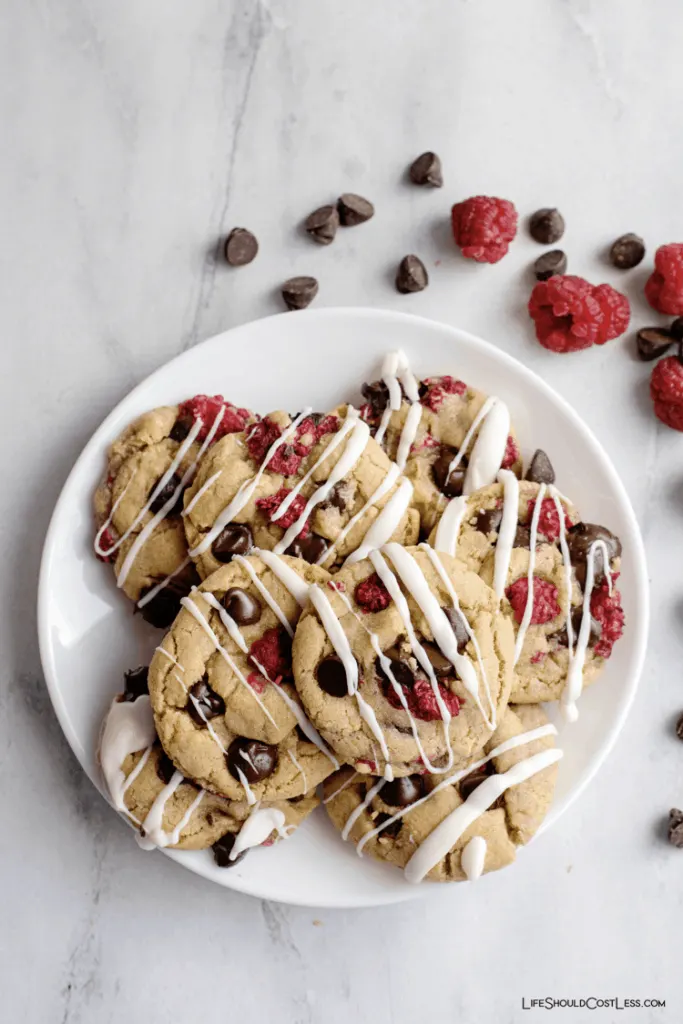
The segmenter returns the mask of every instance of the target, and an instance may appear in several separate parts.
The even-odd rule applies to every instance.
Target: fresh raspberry
[[[259,672],[250,672],[247,677],[247,681],[254,691],[259,695],[263,693],[268,683],[264,676]]]
[[[645,285],[645,295],[651,306],[661,313],[676,316],[683,314],[683,243],[673,243],[659,247],[655,255],[655,269]]]
[[[367,612],[375,612],[383,610],[391,603],[391,598],[389,593],[377,573],[373,573],[357,585],[355,592],[355,601]]]
[[[555,502],[550,498],[545,498],[542,502],[538,522],[538,532],[544,536],[548,541],[554,541],[558,539],[560,535],[560,521]],[[535,498],[528,501],[528,514],[530,522],[533,515],[536,503]],[[571,523],[565,510],[563,508],[566,530],[570,527]]]
[[[246,438],[246,445],[250,455],[254,461],[260,464],[263,460],[268,450],[271,446],[281,435],[282,431],[279,425],[266,417],[253,426],[249,431]]]
[[[261,672],[261,667],[273,683],[280,683],[284,679],[291,678],[292,672],[292,655],[291,648],[292,642],[287,632],[282,627],[274,627],[264,633],[262,637],[252,644],[249,653],[249,657]]]
[[[509,469],[520,459],[520,451],[514,439],[511,435],[508,435],[506,446],[501,468],[505,469]]]
[[[203,422],[196,439],[201,442],[205,439],[222,407],[223,414],[219,425],[213,437],[213,443],[228,434],[243,431],[253,415],[249,410],[237,407],[228,402],[220,395],[209,396],[199,394],[179,405],[178,412],[178,419],[193,420],[201,418]]]
[[[676,356],[670,356],[663,359],[656,364],[652,372],[650,386],[650,392],[654,405],[655,414],[662,422],[676,430],[683,431],[683,363]]]
[[[593,286],[587,281],[579,277],[570,275],[556,275],[545,281],[539,281],[532,291],[528,306],[529,313],[534,322],[537,337],[541,344],[549,350],[561,353],[582,350],[596,344],[602,344],[622,334],[628,326],[630,315],[628,299],[607,285]]]
[[[296,522],[303,512],[307,502],[301,494],[297,494],[284,514],[276,520],[272,518],[292,489],[282,488],[273,495],[256,500],[256,506],[276,525],[286,530]],[[306,522],[298,535],[299,539],[304,539],[310,531],[310,524]]]
[[[114,561],[117,553],[110,551],[116,542],[116,539],[109,528],[105,529],[100,537],[98,545],[106,554],[100,554],[96,552],[96,556],[100,561],[110,563]]]
[[[460,380],[447,375],[446,376],[425,378],[422,383],[426,389],[420,398],[420,403],[434,412],[438,411],[447,395],[454,394],[460,396],[464,395],[468,386]]]
[[[551,582],[535,576],[533,587],[533,600],[531,620],[532,625],[548,623],[560,615],[561,610],[558,603],[558,589]],[[524,576],[517,580],[507,588],[506,595],[511,604],[516,621],[521,624],[527,603],[529,587],[528,578]]]
[[[423,678],[417,678],[412,687],[402,686],[403,693],[410,713],[413,717],[425,721],[440,720],[442,716],[430,682]],[[438,683],[439,691],[444,704],[454,718],[458,715],[463,702],[460,698],[441,683]],[[384,695],[390,705],[396,709],[403,709],[403,705],[392,684],[388,681],[383,688]]]
[[[475,196],[453,206],[451,214],[453,235],[456,243],[461,249],[463,256],[491,264],[498,262],[508,251],[509,245],[515,237],[518,219],[516,209],[510,201],[495,197]]]
[[[600,639],[594,648],[594,652],[600,657],[609,658],[615,643],[623,634],[625,615],[621,603],[621,593],[614,587],[611,596],[609,592],[608,579],[604,578],[598,587],[593,590],[590,603],[592,616],[600,623],[602,630]]]

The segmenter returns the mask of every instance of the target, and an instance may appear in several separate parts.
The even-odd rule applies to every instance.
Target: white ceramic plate
[[[48,688],[62,728],[89,778],[102,790],[95,753],[99,726],[112,697],[122,688],[124,670],[146,662],[162,634],[131,614],[131,605],[115,589],[111,569],[93,558],[92,494],[102,474],[107,444],[138,414],[153,407],[182,400],[196,393],[222,393],[230,400],[263,413],[281,407],[293,412],[307,403],[323,411],[348,398],[358,401],[361,381],[376,378],[383,355],[389,348],[404,348],[418,376],[450,373],[507,402],[526,458],[540,441],[553,460],[560,488],[578,503],[586,520],[603,523],[622,538],[624,551],[621,582],[628,627],[600,682],[582,696],[579,722],[569,727],[558,721],[563,751],[554,803],[544,827],[551,825],[585,787],[613,746],[634,696],[646,646],[648,599],[645,559],[637,523],[623,487],[605,452],[571,407],[528,369],[489,344],[449,326],[399,313],[367,309],[328,309],[280,315],[248,324],[208,340],[164,366],[136,388],[106,419],[83,451],[64,487],[47,534],[39,584],[39,627],[41,651]],[[365,858],[360,861],[351,845],[342,843],[323,811],[317,811],[292,839],[267,850],[258,850],[229,871],[216,868],[209,852],[167,852],[176,861],[221,885],[265,898],[304,905],[338,907],[365,906],[411,899],[435,887],[409,885],[401,873]]]

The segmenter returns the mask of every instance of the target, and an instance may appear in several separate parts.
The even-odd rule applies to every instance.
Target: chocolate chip
[[[475,521],[475,528],[477,531],[487,535],[498,530],[502,519],[502,509],[496,508],[479,511]]]
[[[349,506],[353,499],[353,487],[348,480],[343,480],[334,486],[328,497],[321,506],[323,508],[335,508],[341,511],[345,511]]]
[[[289,279],[282,285],[281,292],[284,302],[289,310],[301,310],[309,306],[318,293],[319,287],[318,281],[314,277],[308,276],[296,276]]]
[[[672,808],[669,813],[668,838],[670,843],[677,848],[683,848],[683,812],[676,808]]]
[[[442,449],[441,453],[432,466],[433,477],[440,490],[448,497],[462,496],[466,473],[466,459],[463,458],[454,470],[449,472],[450,466],[456,454],[455,449]]]
[[[236,840],[236,834],[228,832],[212,846],[212,850],[215,862],[218,867],[224,868],[228,868],[232,867],[241,861],[246,855],[248,851],[247,849],[242,850],[234,859],[230,860],[230,855],[235,844]]]
[[[328,543],[324,538],[311,532],[305,539],[298,538],[291,544],[286,553],[294,557],[300,558],[314,565],[328,551]]]
[[[547,454],[542,449],[537,449],[533,455],[526,474],[525,480],[541,484],[553,484],[556,478],[553,466]]]
[[[238,770],[244,775],[248,783],[255,783],[261,781],[271,775],[275,769],[277,761],[277,747],[263,742],[243,737],[237,737],[231,742],[226,755],[227,768],[234,779],[240,781]]]
[[[395,779],[391,782],[385,783],[380,792],[381,799],[390,807],[407,807],[423,796],[424,792],[424,778],[418,774]]]
[[[190,415],[177,418],[169,434],[170,439],[180,443],[186,439],[192,428],[194,421]]]
[[[173,474],[149,506],[150,510],[153,514],[160,512],[166,504],[174,495],[180,483],[180,479],[177,475]],[[179,514],[182,510],[183,504],[183,492],[180,491],[174,504],[166,514],[169,515]],[[148,497],[149,499],[160,481],[156,481],[150,490]]]
[[[305,222],[305,230],[314,240],[323,245],[329,245],[334,239],[340,222],[338,210],[334,205],[326,205],[317,209],[308,216]]]
[[[373,217],[375,211],[373,204],[366,199],[356,194],[350,193],[344,193],[339,197],[337,205],[342,226],[355,226],[364,223]]]
[[[176,771],[176,767],[163,750],[156,763],[156,773],[164,785],[168,785]]]
[[[259,621],[262,611],[262,607],[259,601],[242,588],[234,587],[227,590],[222,601],[223,607],[238,625],[250,625]]]
[[[640,329],[636,336],[637,351],[640,358],[644,361],[650,361],[664,355],[672,345],[674,340],[671,333],[666,328],[653,327]]]
[[[642,238],[634,233],[628,233],[621,236],[615,240],[610,249],[610,260],[615,267],[619,269],[630,269],[636,266],[643,260],[645,253],[645,246]]]
[[[323,659],[318,666],[316,673],[317,682],[321,689],[329,695],[340,698],[348,695],[348,686],[346,672],[340,659],[335,656],[330,656]]]
[[[361,393],[366,400],[371,406],[374,415],[379,416],[385,409],[389,403],[389,392],[386,384],[381,380],[371,382],[367,382],[362,385]]]
[[[465,650],[470,638],[465,625],[462,613],[451,607],[443,610],[455,635],[457,643],[458,652],[461,653]]]
[[[533,239],[542,244],[552,244],[560,240],[565,231],[565,221],[557,208],[542,208],[535,212],[530,219],[529,230]]]
[[[125,701],[131,702],[135,701],[138,697],[148,694],[148,668],[145,666],[141,666],[135,669],[126,671],[124,674],[125,683],[123,696]]]
[[[410,255],[404,256],[399,265],[395,281],[397,290],[402,294],[416,293],[425,289],[429,283],[429,279],[427,271],[422,261],[415,255]]]
[[[190,586],[180,581],[172,579],[149,601],[141,607],[138,604],[138,609],[144,620],[156,628],[164,629],[170,626],[178,614],[181,608],[180,601],[190,591]],[[147,587],[141,592],[140,601],[159,585],[155,583]]]
[[[529,528],[518,524],[513,542],[513,547],[515,548],[530,549],[531,541],[531,534]]]
[[[669,331],[672,338],[677,341],[683,341],[683,317],[678,317],[670,323]]]
[[[588,646],[593,647],[598,643],[601,638],[602,632],[602,626],[596,619],[591,616]],[[571,617],[574,641],[575,644],[580,630],[583,616],[583,611],[582,606],[577,606],[572,609]],[[568,647],[569,643],[568,638],[568,633],[566,623],[563,629],[555,633],[550,635],[549,640],[554,640],[559,646]]]
[[[442,187],[443,183],[442,167],[440,159],[436,153],[429,151],[422,154],[414,160],[410,167],[409,172],[410,179],[414,184],[422,186]]]
[[[679,739],[683,740],[683,712],[679,717],[676,724],[676,734]]]
[[[384,656],[389,659],[390,665],[390,670],[396,682],[401,686],[412,687],[414,683],[414,674],[410,666],[406,660],[402,658],[398,647],[391,647],[384,652]],[[375,662],[376,671],[380,677],[390,683],[389,675],[385,672],[378,656]]]
[[[207,721],[225,712],[225,704],[223,698],[213,690],[209,684],[207,674],[201,680],[192,686],[186,706],[187,711],[194,722],[201,728],[206,727]]]
[[[476,769],[464,778],[458,784],[458,790],[462,800],[466,801],[479,786],[495,772],[490,761],[480,768]],[[503,806],[503,796],[497,798],[494,802],[488,809],[493,810]]]
[[[536,259],[533,265],[533,269],[536,279],[540,281],[544,281],[556,275],[565,275],[567,268],[567,257],[563,250],[555,249],[545,253]]]
[[[454,668],[449,659],[445,657],[436,645],[425,642],[422,645],[424,649],[436,677],[441,678],[448,676],[454,675]]]
[[[242,266],[251,263],[258,253],[258,242],[253,233],[244,228],[234,228],[227,237],[224,246],[224,252],[227,262],[232,266]]]
[[[606,528],[595,524],[580,522],[570,528],[567,532],[567,542],[569,549],[571,562],[574,567],[577,581],[582,588],[585,584],[587,571],[587,560],[590,549],[594,542],[598,540],[604,541],[610,560],[619,557],[622,551],[620,540]],[[601,548],[597,548],[593,557],[594,571],[594,582],[599,583],[604,576],[605,569],[603,555]]]
[[[402,827],[402,819],[400,818],[383,828],[378,835],[377,839],[381,840],[382,837],[387,837],[396,838],[400,832]],[[389,821],[392,816],[381,811],[373,821],[373,827],[377,828]]]
[[[253,547],[253,536],[248,525],[231,523],[224,528],[213,543],[212,552],[217,561],[224,563],[229,563],[234,555],[247,555]]]

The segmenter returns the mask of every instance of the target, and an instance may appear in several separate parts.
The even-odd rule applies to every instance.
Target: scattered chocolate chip
[[[679,739],[683,740],[683,712],[679,717],[676,724],[676,734]]]
[[[567,542],[570,554],[571,562],[574,567],[577,581],[582,588],[585,584],[586,580],[588,552],[596,540],[604,540],[610,560],[619,557],[622,551],[620,540],[606,528],[602,526],[583,522],[579,522],[567,531]],[[604,576],[604,559],[602,549],[598,546],[593,557],[594,571],[594,582],[599,583]]]
[[[395,779],[390,782],[385,783],[380,792],[382,801],[392,807],[407,807],[424,795],[424,778],[418,774]]]
[[[529,528],[518,524],[513,542],[513,547],[515,548],[530,549],[531,541],[531,534]]]
[[[672,338],[676,341],[683,341],[683,317],[678,317],[669,325],[669,331]]]
[[[318,293],[319,287],[318,281],[314,277],[308,276],[297,276],[287,280],[282,286],[281,291],[282,296],[286,305],[289,310],[301,310],[309,306]]]
[[[209,684],[207,674],[201,680],[191,687],[186,707],[187,711],[194,722],[201,728],[206,727],[206,721],[225,713],[225,704],[223,698],[213,690]]]
[[[462,800],[466,801],[479,786],[488,778],[495,773],[492,763],[488,762],[487,764],[473,771],[458,783],[458,790]],[[490,805],[489,810],[493,810],[503,806],[503,796],[496,798],[494,803]]]
[[[149,507],[151,512],[155,514],[161,511],[166,504],[173,496],[180,483],[180,479],[177,475],[173,474],[161,490]],[[180,491],[176,501],[167,514],[168,515],[179,514],[183,506],[183,492]],[[148,498],[149,498],[159,483],[158,479],[149,491]]]
[[[318,666],[316,674],[317,682],[321,689],[329,695],[340,698],[348,695],[348,686],[346,672],[340,659],[335,656],[330,656],[323,659]]]
[[[377,837],[379,841],[384,837],[396,838],[400,832],[402,827],[402,819],[400,818],[383,828],[381,830]],[[377,828],[389,821],[392,816],[381,811],[373,821],[373,827]]]
[[[602,625],[591,615],[588,646],[593,647],[598,643],[601,638],[602,632]],[[575,644],[581,627],[583,615],[583,610],[582,606],[577,606],[572,609],[571,619],[573,632],[574,642]],[[566,623],[563,629],[549,636],[549,640],[553,640],[561,646],[568,647],[568,633]]]
[[[391,647],[383,652],[385,657],[389,660],[390,664],[389,668],[396,682],[401,686],[412,687],[414,683],[414,675],[410,666],[406,660],[402,658],[398,647]],[[390,682],[388,674],[386,674],[378,657],[375,663],[376,670],[379,676],[388,682]]]
[[[247,555],[253,547],[253,536],[248,525],[231,523],[224,528],[213,543],[212,552],[217,561],[224,563],[229,563],[234,555]]]
[[[343,480],[336,484],[325,501],[321,506],[323,508],[335,508],[341,511],[345,511],[350,505],[353,499],[354,486],[347,480]]]
[[[242,588],[234,587],[227,590],[222,600],[223,607],[238,625],[250,625],[259,621],[262,611],[262,607],[259,601]]]
[[[441,678],[454,675],[454,668],[449,659],[445,657],[437,646],[425,641],[422,645],[424,649],[436,677]]]
[[[553,466],[547,454],[542,449],[537,449],[533,455],[526,474],[525,480],[541,484],[553,484],[556,478]]]
[[[421,186],[442,187],[443,183],[443,178],[441,161],[436,153],[429,151],[422,154],[415,159],[411,165],[409,171],[410,180],[415,184]]]
[[[228,769],[230,773],[237,781],[241,781],[238,770],[244,775],[248,783],[255,783],[261,781],[273,773],[277,762],[277,747],[263,742],[243,737],[237,737],[231,743],[225,756]]]
[[[542,244],[553,244],[561,239],[565,229],[565,221],[557,208],[542,208],[535,212],[530,219],[529,230],[533,239]]]
[[[230,265],[235,267],[246,265],[252,262],[258,253],[258,242],[253,233],[244,228],[234,228],[227,237],[224,246],[225,258]]]
[[[456,450],[444,448],[432,466],[432,473],[435,481],[440,490],[448,497],[462,496],[466,473],[466,461],[464,457],[454,470],[449,472],[450,466],[456,454]]]
[[[213,845],[212,850],[215,862],[218,867],[225,868],[231,868],[242,860],[246,855],[248,851],[247,849],[241,851],[234,859],[230,860],[230,855],[237,839],[235,833],[227,833]]]
[[[555,249],[545,253],[536,259],[533,265],[533,269],[536,279],[540,281],[544,281],[556,275],[565,275],[567,268],[567,257],[563,250]]]
[[[672,345],[674,340],[671,333],[666,328],[653,327],[640,329],[636,336],[637,351],[640,358],[644,361],[650,361],[664,355]]]
[[[156,763],[156,773],[164,785],[168,785],[176,771],[176,767],[163,750]]]
[[[305,230],[314,240],[323,245],[329,245],[334,239],[340,222],[338,210],[334,205],[325,205],[312,212],[305,221]]]
[[[444,612],[455,635],[457,643],[458,652],[461,653],[465,650],[470,638],[466,628],[462,614],[454,608],[445,608]]]
[[[170,439],[179,443],[186,439],[192,428],[194,421],[190,415],[177,418],[169,434]]]
[[[669,813],[668,838],[670,843],[677,848],[683,848],[683,813],[680,809],[672,808]]]
[[[502,509],[498,508],[481,510],[476,517],[475,528],[477,531],[487,535],[498,530],[502,519]]]
[[[138,697],[148,694],[148,668],[145,666],[141,666],[135,669],[126,671],[124,674],[125,683],[123,696],[125,701],[131,702],[135,701]]]
[[[610,249],[610,260],[615,267],[619,269],[630,269],[636,266],[643,260],[645,253],[645,246],[642,238],[634,233],[628,233],[621,236],[615,240]]]
[[[356,194],[350,193],[344,193],[339,197],[337,206],[342,226],[355,226],[364,223],[373,217],[375,211],[372,203],[366,199]]]
[[[397,290],[402,294],[416,293],[425,289],[429,283],[429,279],[427,271],[422,261],[415,255],[410,255],[404,256],[399,265],[395,281]]]
[[[144,620],[154,627],[162,629],[168,628],[177,616],[181,608],[180,602],[182,597],[186,596],[191,586],[186,583],[172,579],[150,600],[141,606],[137,606]],[[159,585],[155,583],[147,587],[141,592],[140,601]]]
[[[303,559],[311,564],[315,564],[328,551],[328,543],[324,538],[317,534],[311,533],[305,539],[298,538],[293,542],[287,550],[287,554]]]
[[[386,384],[381,380],[372,382],[365,382],[362,386],[361,393],[366,400],[371,406],[374,415],[379,417],[389,403],[389,392]]]

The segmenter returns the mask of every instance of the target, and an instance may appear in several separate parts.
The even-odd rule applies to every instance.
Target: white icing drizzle
[[[294,631],[287,617],[280,606],[259,578],[249,561],[240,555],[234,555],[233,560],[242,566],[247,572],[255,586],[267,604],[274,613],[290,637],[293,637]],[[261,555],[261,552],[255,549],[254,553]]]
[[[345,782],[344,782],[331,794],[322,801],[324,806],[330,802],[358,778],[360,773],[354,771]]]
[[[237,835],[235,842],[230,853],[229,859],[233,861],[244,851],[253,847],[260,845],[267,840],[273,830],[277,831],[280,838],[288,838],[294,827],[285,825],[285,813],[278,808],[262,807],[257,803]]]
[[[370,551],[381,547],[388,542],[400,523],[410,503],[413,492],[413,486],[409,479],[404,478],[395,492],[383,508],[366,534],[360,546],[348,556],[344,563],[344,567],[355,563],[367,557]]]
[[[185,668],[180,663],[173,655],[162,646],[158,646],[155,650],[163,655],[182,672],[185,672]]]
[[[166,804],[183,782],[185,777],[177,770],[157,796],[141,826],[143,835],[137,840],[141,848],[148,850],[158,847],[162,848],[175,845],[179,842],[182,831],[186,826],[195,810],[205,796],[205,792],[202,788],[197,794],[181,819],[170,833],[163,829],[163,820]]]
[[[131,476],[120,495],[113,504],[112,508],[108,517],[96,533],[94,544],[95,553],[101,557],[109,557],[120,545],[121,540],[117,541],[114,545],[104,551],[101,546],[101,539],[105,532],[112,524],[114,516],[136,476],[136,470]]]
[[[595,582],[595,556],[598,550],[601,552],[610,595],[612,591],[612,579],[609,564],[609,552],[603,539],[597,539],[590,546],[587,557],[586,583],[583,598],[582,617],[575,650],[571,657],[565,687],[562,694],[560,704],[562,712],[567,721],[574,722],[579,718],[576,703],[583,689],[583,673],[591,626],[591,609],[590,604]]]
[[[372,800],[382,788],[385,784],[385,780],[381,779],[369,789],[364,800],[352,813],[349,817],[341,833],[342,840],[346,841],[355,822],[363,812],[370,804]]]
[[[419,401],[412,403],[407,413],[404,426],[400,436],[396,458],[396,462],[401,469],[404,468],[412,446],[415,440],[421,419],[422,413],[422,407]]]
[[[239,780],[245,791],[246,799],[249,806],[254,806],[257,802],[256,798],[249,784],[247,777],[241,768],[236,765],[235,768],[238,774]],[[244,752],[241,752],[244,758]]]
[[[399,468],[403,469],[418,430],[422,413],[417,382],[411,370],[405,353],[401,350],[388,352],[382,364],[382,379],[388,389],[389,401],[383,412],[379,427],[375,434],[375,439],[379,445],[383,439],[390,421],[392,412],[400,410],[402,402],[401,384],[410,405],[399,440],[396,459]]]
[[[522,649],[533,611],[534,585],[534,574],[538,526],[546,485],[541,483],[538,493],[530,526],[530,550],[528,576],[528,594],[522,621],[519,627],[515,648],[514,664],[518,662]]]
[[[137,607],[141,608],[153,600],[160,591],[166,587],[173,578],[190,564],[191,559],[187,556],[174,571],[163,579],[154,587],[145,594],[137,603]]]
[[[509,470],[501,470],[498,474],[498,481],[503,484],[503,504],[502,517],[496,547],[494,565],[494,590],[499,601],[503,598],[512,554],[518,519],[519,497],[519,483],[516,476]]]
[[[301,775],[302,777],[303,791],[306,792],[308,788],[306,774],[304,770],[299,761],[291,750],[289,750],[288,755],[290,759]]]
[[[554,502],[558,517],[560,533],[560,546],[562,553],[565,578],[565,587],[566,591],[565,600],[566,625],[570,663],[573,658],[574,644],[574,633],[573,624],[571,620],[572,574],[571,558],[566,537],[566,530],[565,513],[560,501],[560,493],[554,485],[550,485],[547,490]]]
[[[435,549],[455,557],[460,529],[467,509],[467,500],[466,496],[454,497],[449,501],[438,523],[434,544]]]
[[[195,557],[206,552],[216,538],[222,531],[246,505],[252,496],[266,469],[267,465],[277,449],[287,442],[296,432],[299,425],[312,411],[312,407],[306,407],[292,422],[289,426],[273,443],[268,450],[256,474],[251,478],[243,483],[233,498],[216,519],[213,525],[201,542],[190,550],[190,556]]]
[[[277,686],[276,691],[280,696],[294,716],[297,719],[297,723],[308,740],[314,744],[330,761],[337,771],[340,766],[338,760],[324,742],[314,726],[306,716],[298,703],[287,694],[283,687]]]
[[[192,703],[197,713],[204,723],[210,736],[223,754],[226,755],[227,751],[212,725],[210,720],[207,717],[199,701],[193,695],[184,682],[176,672],[173,676],[180,685],[189,699]]]
[[[302,608],[306,606],[309,596],[309,585],[276,553],[256,548],[253,553],[259,557],[272,571],[289,591]]]
[[[271,520],[275,522],[286,513],[302,489],[324,462],[339,446],[349,432],[353,430],[358,418],[358,412],[350,405],[347,410],[346,418],[339,429],[326,446],[322,454],[314,464],[290,491],[272,515]]]
[[[484,868],[487,850],[487,843],[483,836],[474,836],[469,841],[463,850],[461,856],[461,867],[468,880],[474,882],[481,876]]]
[[[222,474],[222,470],[218,470],[204,483],[181,513],[184,518],[186,516],[191,512],[202,497],[209,490]]]
[[[144,761],[139,761],[134,772],[126,778],[121,766],[128,755],[142,751],[146,751],[145,762],[156,738],[156,734],[149,696],[144,694],[133,701],[113,701],[105,722],[100,744],[100,762],[107,787],[113,803],[117,810],[126,812],[124,796],[127,789],[144,765]]]
[[[507,406],[497,398],[482,424],[469,456],[463,491],[466,495],[490,484],[494,481],[504,459],[507,441],[510,430],[510,415]]]
[[[448,476],[458,467],[463,459],[479,425],[487,416],[497,401],[497,397],[491,396],[486,399],[481,408],[475,417],[466,433],[462,443],[451,462],[448,471]]]
[[[248,653],[249,648],[235,620],[227,611],[211,591],[200,591],[194,587],[190,594],[194,597],[203,598],[218,614],[229,635],[233,641],[240,649],[244,654]],[[259,671],[271,682],[267,673],[262,671],[262,667],[259,664]]]
[[[379,445],[383,439],[390,421],[392,413],[391,405],[389,404],[383,411],[379,426],[375,434],[375,439]]]
[[[405,878],[412,883],[420,882],[428,873],[448,852],[467,829],[501,796],[511,787],[520,784],[561,759],[563,752],[555,747],[530,756],[514,765],[506,772],[488,777],[475,789],[468,799],[453,811],[429,834],[409,860],[404,870]]]
[[[358,512],[354,514],[342,529],[337,537],[327,550],[322,553],[315,564],[319,565],[328,560],[337,547],[341,543],[356,524],[392,487],[400,475],[400,468],[393,462],[390,468],[382,482],[370,496]]]

